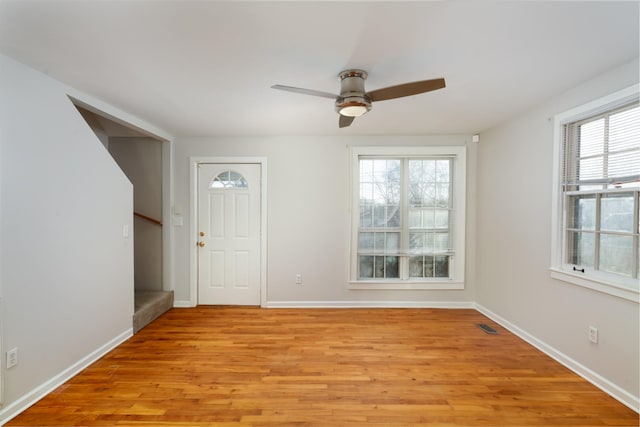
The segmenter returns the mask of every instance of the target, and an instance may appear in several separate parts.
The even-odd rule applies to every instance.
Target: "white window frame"
[[[447,290],[464,289],[465,273],[465,258],[466,190],[466,146],[429,146],[407,147],[383,147],[350,147],[351,188],[350,199],[351,228],[350,233],[350,267],[348,289],[392,289],[396,290],[417,289]],[[454,212],[452,226],[452,248],[454,252],[450,262],[450,277],[434,279],[384,279],[366,280],[358,279],[358,242],[359,220],[359,158],[367,156],[410,157],[449,156],[453,157],[453,206]]]
[[[639,303],[640,292],[638,280],[595,271],[587,271],[578,273],[573,271],[573,264],[566,264],[566,235],[565,231],[566,215],[566,208],[563,202],[564,194],[561,188],[562,179],[564,127],[567,124],[610,111],[639,99],[640,85],[636,84],[629,87],[559,114],[554,117],[554,137],[552,197],[552,214],[551,261],[550,274],[552,278]]]

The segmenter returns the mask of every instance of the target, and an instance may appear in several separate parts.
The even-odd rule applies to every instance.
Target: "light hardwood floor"
[[[462,426],[638,426],[637,414],[474,310],[400,309],[265,309],[242,307],[200,307],[193,309],[172,309],[138,334],[10,422],[10,426],[112,425],[183,426]],[[498,330],[499,335],[487,335],[475,324],[486,323]]]

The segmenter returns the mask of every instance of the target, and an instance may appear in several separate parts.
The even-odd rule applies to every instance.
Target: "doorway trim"
[[[172,181],[173,177],[173,151],[174,137],[162,130],[130,114],[74,89],[70,89],[67,93],[68,98],[74,106],[84,109],[124,127],[132,130],[142,136],[151,138],[161,143],[162,159],[162,176],[161,180],[162,190],[162,205],[161,209],[162,215],[161,220],[163,224],[162,231],[162,269],[161,273],[162,279],[161,286],[163,291],[175,291],[175,284],[173,279],[174,263],[173,245],[174,241],[174,231],[171,225],[171,207],[173,203]]]
[[[189,204],[191,213],[190,218],[189,256],[190,260],[190,293],[189,300],[192,307],[198,306],[198,253],[197,249],[198,201],[198,164],[258,164],[262,167],[260,172],[261,178],[260,237],[260,306],[265,308],[267,301],[267,157],[228,157],[189,157],[190,191],[190,197]]]

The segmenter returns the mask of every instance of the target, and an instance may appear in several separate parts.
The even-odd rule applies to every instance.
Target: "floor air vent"
[[[488,334],[498,334],[498,332],[487,324],[477,324],[478,327]]]

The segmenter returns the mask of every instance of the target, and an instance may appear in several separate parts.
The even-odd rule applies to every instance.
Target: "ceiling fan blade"
[[[354,121],[355,117],[346,116],[342,115],[339,115],[339,128],[342,128],[350,126],[353,121]]]
[[[274,85],[270,88],[281,90],[308,95],[323,97],[333,99],[333,100],[337,99],[338,95],[326,92],[319,91],[307,89],[288,86],[278,85]]]
[[[439,79],[434,79],[402,84],[385,88],[378,89],[367,93],[371,100],[372,101],[380,101],[404,97],[440,89],[445,87],[445,82],[444,78],[437,78]]]

